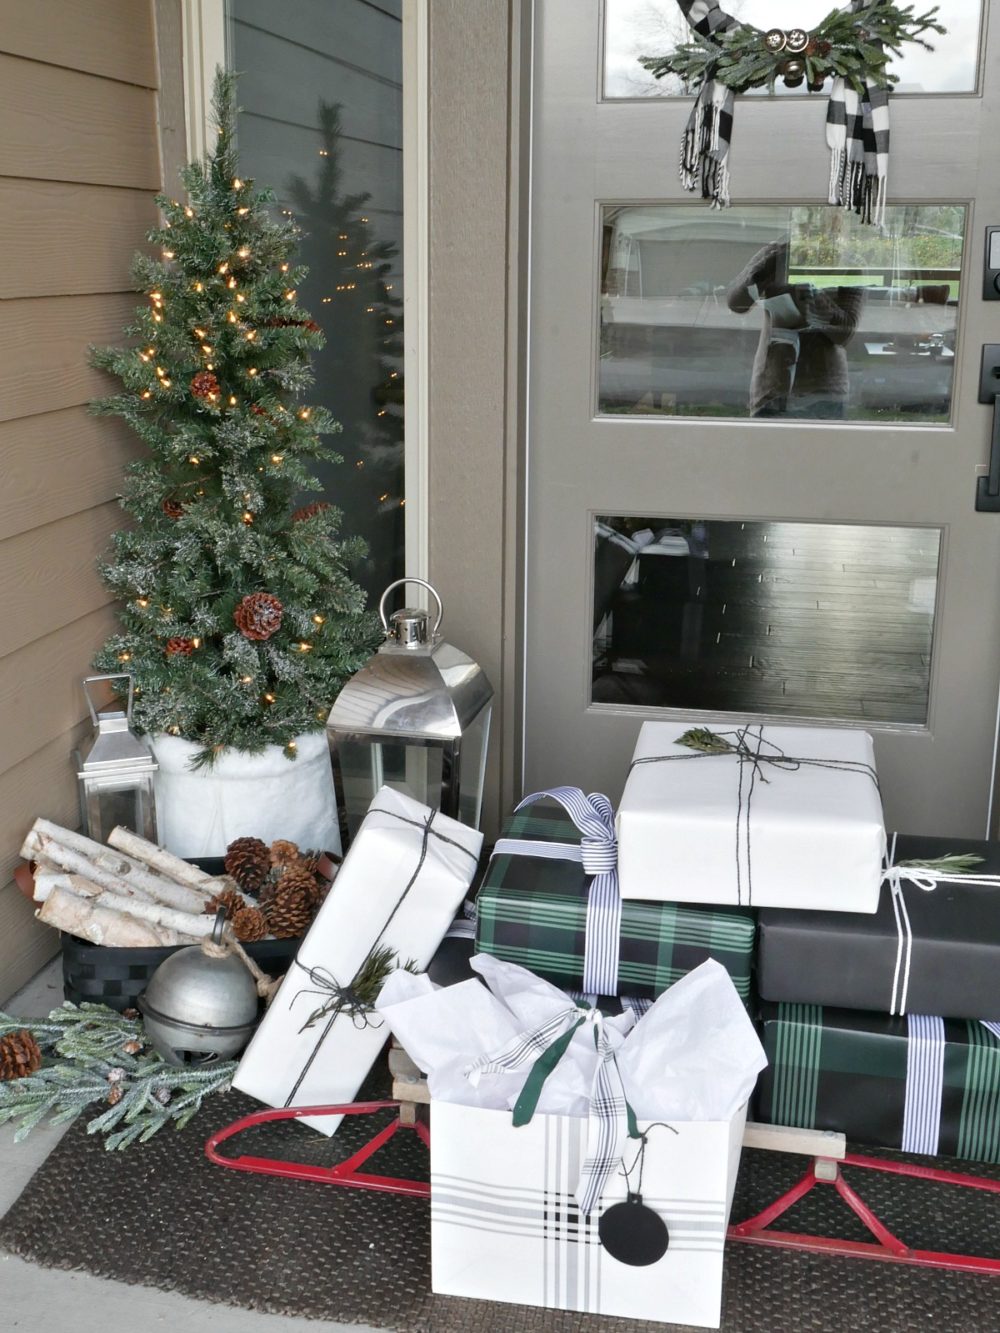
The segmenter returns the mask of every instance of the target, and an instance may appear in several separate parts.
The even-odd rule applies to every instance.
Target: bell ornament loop
[[[443,606],[439,595],[429,582],[415,577],[397,579],[385,589],[380,600],[378,614],[387,638],[393,638],[404,647],[416,647],[429,641],[435,642],[443,619]],[[406,608],[392,616],[392,628],[385,612],[386,600],[393,590],[407,584],[414,584],[420,586],[430,593],[437,605],[437,617],[428,637],[426,631],[427,613]]]

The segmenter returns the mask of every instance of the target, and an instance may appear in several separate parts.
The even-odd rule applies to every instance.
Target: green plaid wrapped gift
[[[582,989],[589,877],[578,861],[501,853],[493,855],[477,897],[477,950],[523,966],[564,989]],[[622,902],[617,993],[653,998],[710,957],[726,967],[742,999],[749,1000],[756,918],[750,909],[715,906],[702,907],[633,900]],[[547,800],[515,812],[504,828],[503,839],[580,844],[581,834],[562,808]]]
[[[900,1017],[796,1003],[761,1005],[762,1037],[769,1063],[759,1079],[753,1118],[766,1123],[839,1131],[858,1142],[915,1152],[937,1153],[1000,1164],[1000,1025],[911,1015]]]

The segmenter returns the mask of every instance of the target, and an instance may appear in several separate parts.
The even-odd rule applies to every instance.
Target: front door
[[[714,716],[862,726],[874,735],[888,824],[911,831],[983,836],[991,803],[1000,662],[1000,513],[976,510],[977,483],[988,466],[993,408],[978,401],[982,347],[1000,341],[1000,305],[983,298],[986,229],[999,223],[1000,24],[990,32],[975,0],[942,8],[949,31],[930,53],[908,47],[891,111],[888,201],[883,229],[826,203],[830,170],[824,130],[829,92],[736,98],[730,157],[732,208],[712,210],[680,186],[676,162],[693,99],[649,77],[638,57],[667,50],[684,26],[675,0],[536,0],[534,41],[524,789],[571,782],[618,798],[641,720]],[[763,29],[820,22],[831,0],[730,0],[722,9]]]

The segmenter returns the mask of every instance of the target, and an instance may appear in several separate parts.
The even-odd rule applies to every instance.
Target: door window
[[[885,235],[849,211],[825,205],[789,206],[743,205],[715,213],[699,205],[604,206],[602,220],[598,412],[612,414],[790,418],[936,425],[950,421],[965,216],[960,204],[889,207]]]

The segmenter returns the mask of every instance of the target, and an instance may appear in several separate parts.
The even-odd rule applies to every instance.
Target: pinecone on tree
[[[167,498],[162,501],[161,506],[162,512],[168,517],[175,520],[180,518],[184,512],[184,507],[178,500],[171,498]]]
[[[164,649],[166,656],[182,655],[189,656],[194,650],[194,641],[191,637],[177,636],[173,636],[167,640]]]
[[[269,932],[268,923],[264,913],[260,908],[253,906],[244,906],[232,915],[231,924],[238,940],[242,942],[253,942],[264,938]]]
[[[231,888],[223,888],[206,903],[203,912],[214,915],[222,908],[226,910],[227,917],[230,921],[234,920],[237,913],[248,906],[240,893]]]
[[[279,881],[274,894],[264,910],[270,932],[278,939],[292,938],[303,934],[311,923],[314,913],[314,902],[312,894],[301,884],[284,885]]]
[[[190,382],[191,391],[194,396],[203,400],[208,400],[218,395],[220,387],[217,377],[209,371],[202,371],[195,374]]]
[[[243,597],[233,613],[233,618],[237,627],[246,638],[255,641],[263,641],[272,637],[281,628],[283,607],[279,599],[268,592],[257,592]]]
[[[235,840],[228,845],[224,862],[225,870],[245,892],[256,895],[262,887],[270,869],[269,847],[261,840],[254,837],[243,837]]]
[[[25,1028],[8,1034],[0,1039],[0,1081],[10,1081],[33,1074],[41,1067],[42,1061],[41,1051],[32,1033]]]
[[[305,505],[297,509],[292,514],[290,519],[294,522],[299,522],[306,521],[324,510],[330,508],[329,502],[317,501]]]

